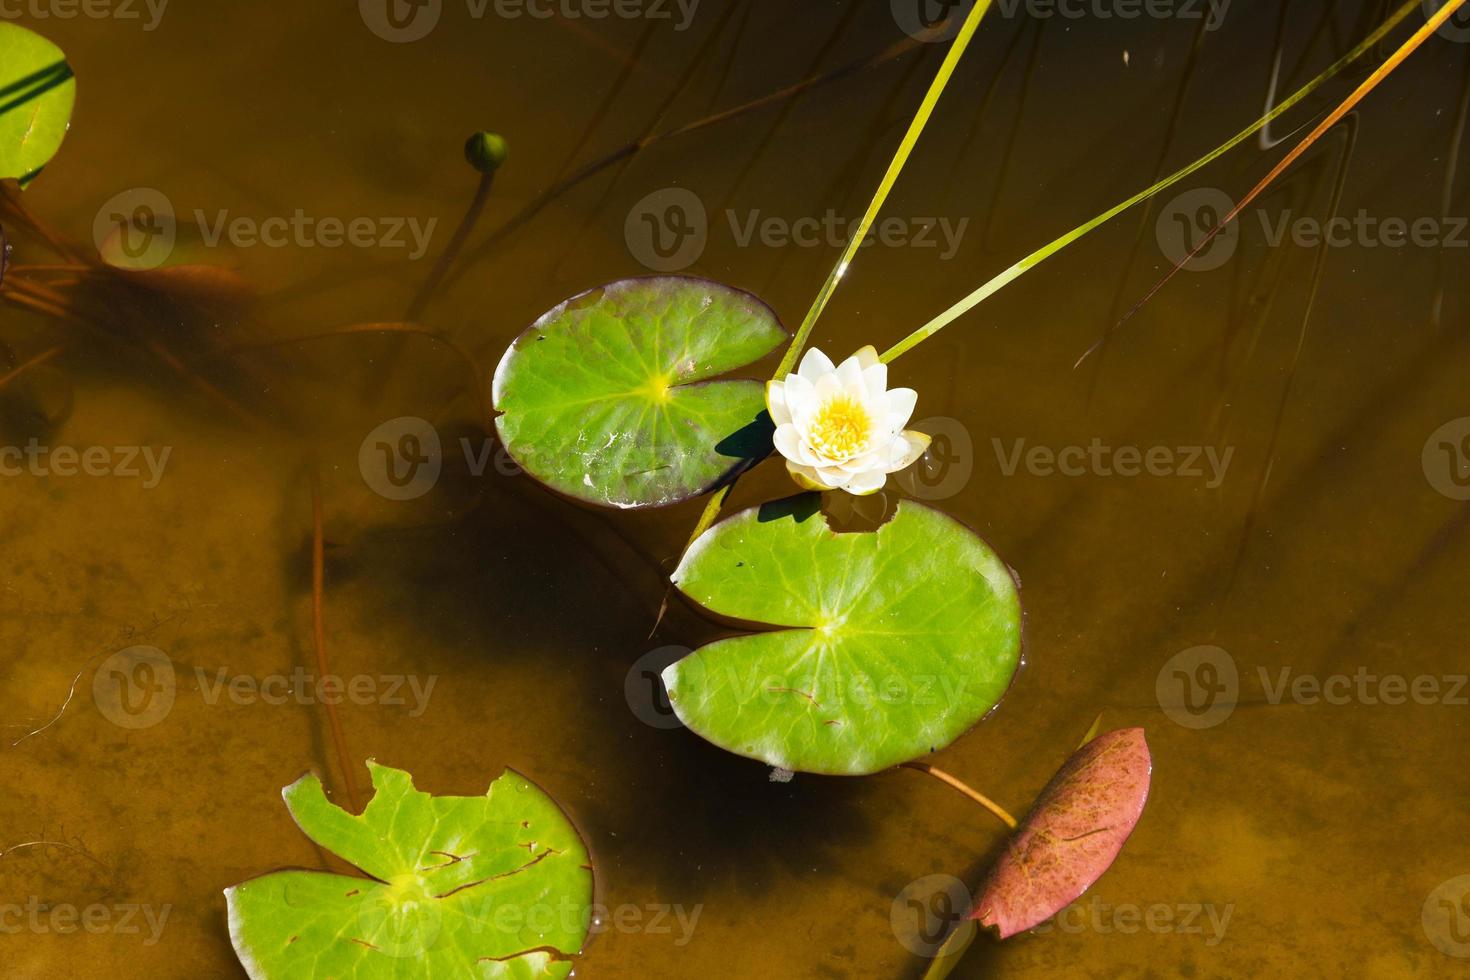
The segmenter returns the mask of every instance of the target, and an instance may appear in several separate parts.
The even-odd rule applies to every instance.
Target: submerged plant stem
[[[0,389],[3,389],[16,378],[33,368],[45,363],[53,358],[65,349],[66,344],[60,344],[50,348],[20,364],[0,378]]]
[[[495,172],[481,174],[476,191],[462,219],[453,236],[408,308],[403,318],[407,321],[417,321],[435,293],[481,216],[493,185]]]
[[[900,764],[902,768],[907,768],[930,775],[960,792],[986,809],[1014,831],[1018,826],[1018,822],[1011,814],[999,805],[951,774],[927,763],[912,761]]]
[[[329,676],[324,627],[324,511],[319,469],[313,464],[310,473],[313,523],[312,572],[312,600],[313,640],[319,677]],[[342,772],[346,795],[351,811],[356,813],[361,811],[351,756],[347,749],[345,737],[335,705],[330,699],[324,699],[323,703]]]

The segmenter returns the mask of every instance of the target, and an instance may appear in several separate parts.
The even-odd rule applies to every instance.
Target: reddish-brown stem
[[[1007,825],[1010,829],[1015,830],[1018,824],[1015,818],[1006,810],[956,777],[932,765],[921,762],[905,762],[900,766],[930,775],[960,792],[973,801],[979,804]]]
[[[13,380],[27,371],[50,360],[62,351],[66,345],[62,344],[48,349],[24,362],[9,372],[0,377],[0,389],[4,389]]]

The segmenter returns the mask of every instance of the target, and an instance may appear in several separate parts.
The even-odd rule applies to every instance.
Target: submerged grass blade
[[[1373,48],[1408,15],[1420,6],[1418,0],[1410,0],[1398,8],[1382,25],[1350,51],[1269,112],[1223,144],[1172,174],[1030,254],[996,276],[892,347],[881,356],[882,361],[889,362],[921,343],[1042,262],[1125,211],[1149,199],[1204,167],[1254,135],[1264,127],[1297,105]],[[1429,23],[1437,27],[1465,1],[1459,0],[1444,9]],[[1397,54],[1374,75],[1380,80],[1403,58]],[[1431,34],[1434,28],[1427,25],[1415,36],[1421,39],[1427,29]]]
[[[822,286],[774,375],[778,378],[787,373],[794,367],[818,319],[847,271],[854,256],[862,244],[924,130],[940,97],[990,5],[989,0],[980,0],[971,10],[947,54],[900,144],[867,209],[837,263]]]
[[[1451,0],[1433,16],[1305,137],[1212,229],[1200,241],[1185,258],[1156,283],[1141,300],[1130,309],[1119,322],[1119,326],[1127,321],[1161,289],[1179,270],[1212,242],[1217,235],[1232,222],[1266,189],[1328,131],[1333,128],[1430,36],[1463,6],[1468,0]]]

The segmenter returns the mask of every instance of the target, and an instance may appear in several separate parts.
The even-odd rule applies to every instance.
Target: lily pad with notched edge
[[[227,889],[230,934],[238,956],[252,980],[292,980],[299,977],[535,978],[567,977],[589,931],[592,876],[585,847],[572,824],[548,796],[515,771],[504,772],[483,797],[434,797],[414,789],[409,774],[369,762],[375,794],[361,815],[351,814],[327,801],[319,779],[311,773],[282,791],[288,808],[305,835],[371,876],[357,877],[305,870],[278,871]]]
[[[997,930],[1002,939],[1043,923],[1084,893],[1110,867],[1142,815],[1151,783],[1151,758],[1142,728],[1116,730],[1097,737],[1075,752],[1050,781],[982,885],[970,917]]]
[[[981,719],[1003,696],[1021,660],[1022,613],[1016,582],[1002,560],[969,528],[938,511],[910,501],[901,502],[894,518],[874,532],[835,534],[816,510],[815,494],[745,511],[711,528],[691,546],[672,578],[679,590],[718,615],[785,628],[725,639],[706,645],[663,671],[670,702],[685,725],[720,747],[787,770],[849,775],[873,773],[943,748]]]
[[[764,386],[753,380],[709,380],[767,355],[788,336],[772,310],[750,293],[687,276],[621,280],[579,295],[550,310],[513,342],[494,373],[493,392],[497,429],[508,452],[529,474],[562,494],[601,505],[625,508],[663,505],[685,500],[714,488],[736,471],[770,452],[773,428],[764,412]]]
[[[67,131],[74,105],[76,88],[74,76],[61,49],[40,35],[10,23],[0,22],[0,179],[17,179],[22,186],[30,182],[59,149]]]

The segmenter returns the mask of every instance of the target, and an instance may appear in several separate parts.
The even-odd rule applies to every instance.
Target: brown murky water
[[[581,510],[495,468],[468,473],[459,438],[480,453],[485,425],[464,359],[439,344],[356,335],[205,357],[199,353],[400,317],[475,189],[458,147],[472,129],[503,131],[512,147],[463,270],[421,318],[471,351],[482,377],[537,314],[587,286],[644,271],[636,213],[650,193],[682,187],[708,210],[708,240],[687,270],[759,292],[794,325],[836,256],[836,247],[741,243],[750,219],[858,215],[944,50],[924,44],[783,103],[660,142],[583,182],[490,248],[479,243],[556,179],[628,142],[879,53],[906,38],[886,3],[716,3],[667,20],[475,17],[453,0],[423,40],[389,44],[349,4],[175,3],[158,20],[19,18],[66,48],[80,81],[73,132],[26,202],[59,232],[89,242],[98,209],[129,187],[161,191],[186,226],[281,216],[437,223],[426,247],[333,247],[299,234],[284,247],[225,241],[198,254],[236,268],[262,295],[253,310],[190,324],[191,369],[258,419],[244,424],[153,357],[6,307],[0,336],[21,358],[73,337],[67,352],[9,391],[6,444],[168,449],[161,476],[5,476],[0,586],[0,851],[35,841],[0,858],[0,901],[108,910],[95,932],[26,925],[0,935],[5,977],[240,977],[225,929],[223,887],[283,865],[325,866],[285,813],[278,790],[311,767],[344,786],[321,705],[219,690],[220,680],[315,673],[310,610],[311,466],[320,466],[327,522],[326,629],[332,672],[372,685],[340,711],[350,752],[409,770],[434,793],[478,793],[506,765],[528,774],[570,810],[595,853],[601,901],[623,917],[589,946],[577,975],[599,978],[918,976],[923,967],[889,919],[908,883],[938,873],[972,882],[1001,838],[995,823],[955,793],[912,772],[772,783],[763,766],[725,754],[624,697],[628,668],[651,649],[701,643],[721,630],[679,607],[649,639],[661,581],[703,504],[632,515]],[[894,377],[920,390],[919,416],[957,419],[967,434],[917,491],[981,530],[1024,580],[1029,662],[998,712],[935,761],[1021,811],[1101,711],[1106,726],[1144,725],[1156,759],[1152,801],[1117,866],[1048,934],[977,944],[956,976],[1455,976],[1470,968],[1470,905],[1447,881],[1470,873],[1470,727],[1467,722],[1465,426],[1430,436],[1470,412],[1461,130],[1470,80],[1470,44],[1435,37],[1243,220],[1232,262],[1179,276],[1087,365],[1072,363],[1169,265],[1160,243],[1204,198],[1124,216],[895,364]],[[991,16],[887,208],[934,241],[864,250],[816,334],[830,353],[893,342],[1015,259],[1239,130],[1277,90],[1291,92],[1385,15],[1381,3],[1234,3],[1215,31],[1189,19]],[[367,433],[405,415],[433,421],[448,460],[432,492],[404,503],[374,493],[357,458]],[[1186,184],[1240,196],[1278,158],[1252,141]],[[1291,221],[1367,215],[1338,245],[1270,242],[1289,209]],[[138,644],[165,651],[176,688],[170,708],[148,674],[108,658]],[[736,491],[745,503],[788,492],[780,467],[767,464]],[[1124,476],[1094,446],[1154,453],[1156,473]],[[1385,219],[1423,220],[1436,239],[1387,245]],[[179,340],[178,322],[121,306],[162,339]],[[1340,79],[1313,106],[1346,94]]]

